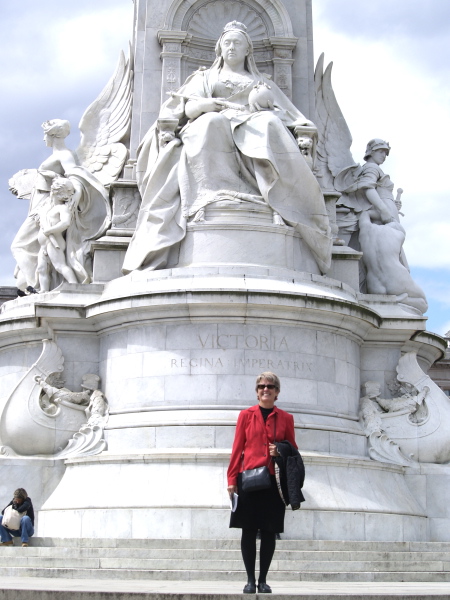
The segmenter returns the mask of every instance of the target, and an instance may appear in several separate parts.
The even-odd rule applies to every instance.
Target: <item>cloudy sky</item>
[[[403,190],[403,223],[407,232],[406,251],[413,275],[425,290],[430,305],[428,329],[442,334],[450,329],[450,182],[448,178],[450,150],[450,1],[440,0],[313,0],[315,54],[325,53],[326,62],[333,61],[333,84],[336,95],[353,136],[352,154],[356,162],[361,162],[367,141],[375,136],[387,139],[393,149],[383,168]],[[8,190],[8,178],[20,169],[37,167],[48,154],[42,140],[41,122],[53,118],[65,118],[71,122],[73,131],[67,141],[70,148],[76,148],[79,140],[76,126],[86,108],[96,97],[114,70],[121,48],[126,52],[132,32],[132,0],[23,0],[19,2],[0,0],[0,90],[0,138],[2,151],[0,165],[0,204],[3,217],[3,234],[0,241],[0,285],[14,285],[14,264],[9,248],[14,235],[27,214],[27,203],[12,196]]]

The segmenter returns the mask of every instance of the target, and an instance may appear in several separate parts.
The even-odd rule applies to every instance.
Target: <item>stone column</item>
[[[167,93],[178,89],[183,83],[181,75],[181,61],[183,54],[181,44],[192,37],[187,32],[177,31],[171,31],[165,30],[158,32],[158,40],[163,47],[163,50],[160,55],[163,63],[162,71],[161,92],[161,105],[167,98]]]
[[[292,65],[294,61],[292,57],[292,53],[296,46],[297,42],[297,38],[276,37],[271,37],[270,41],[274,54],[273,60],[274,68],[274,81],[291,101],[292,99]]]

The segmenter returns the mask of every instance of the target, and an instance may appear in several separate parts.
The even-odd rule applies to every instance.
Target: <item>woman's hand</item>
[[[238,489],[236,485],[231,485],[227,487],[227,491],[231,499],[234,493],[237,493],[237,489]]]
[[[270,456],[275,457],[281,456],[280,455],[277,450],[276,444],[269,444],[269,452]]]

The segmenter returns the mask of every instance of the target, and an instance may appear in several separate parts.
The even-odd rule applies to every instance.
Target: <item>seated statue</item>
[[[170,249],[184,239],[188,220],[202,222],[207,205],[223,200],[259,203],[270,207],[274,214],[274,223],[295,228],[310,249],[321,271],[325,273],[331,264],[331,241],[328,217],[320,187],[306,161],[292,132],[297,126],[315,127],[305,118],[276,85],[258,71],[253,54],[253,46],[244,24],[234,21],[227,24],[216,45],[216,59],[210,69],[201,68],[189,77],[181,88],[162,105],[159,118],[144,138],[138,150],[137,176],[142,202],[136,229],[124,261],[124,274],[140,268],[159,269],[167,267]]]

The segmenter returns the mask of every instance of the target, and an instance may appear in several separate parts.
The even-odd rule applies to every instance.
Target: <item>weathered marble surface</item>
[[[170,252],[180,245],[183,249],[187,223],[204,223],[207,208],[214,205],[249,206],[255,211],[269,209],[274,224],[280,227],[290,226],[298,233],[321,272],[327,272],[331,263],[331,241],[328,215],[321,190],[304,156],[312,160],[305,143],[305,135],[315,136],[315,127],[290,101],[273,82],[269,82],[256,66],[251,39],[244,24],[233,21],[226,25],[216,45],[216,58],[210,69],[201,68],[190,76],[176,93],[172,93],[162,106],[159,117],[144,138],[138,150],[136,171],[138,184],[142,199],[136,229],[124,260],[123,273],[143,268],[160,269],[170,266]],[[274,101],[259,104],[250,102],[250,94],[259,92],[261,85]],[[295,131],[303,127],[300,148],[288,129]],[[240,246],[242,241],[235,232],[235,245]]]
[[[67,535],[78,537],[86,536],[88,529],[92,528],[88,536],[101,536],[114,522],[114,531],[106,534],[115,537],[143,537],[148,526],[148,536],[162,538],[196,538],[237,537],[239,533],[226,527],[229,517],[228,500],[225,489],[228,451],[194,449],[182,452],[167,450],[164,454],[159,450],[133,455],[114,455],[69,461],[66,472],[58,488],[45,504],[40,514],[41,524],[47,535],[55,535],[64,520],[66,497],[70,493],[73,510]],[[380,539],[425,541],[426,537],[425,512],[406,485],[401,468],[368,461],[304,452],[304,458],[309,480],[305,495],[306,501],[300,512],[287,511],[287,527],[283,538],[376,540]],[[129,493],[138,478],[143,496],[130,508]],[[141,474],[144,467],[147,475],[144,479]],[[106,501],[109,507],[108,511],[103,510]],[[192,486],[193,477],[197,485]]]
[[[361,303],[353,288],[321,276],[296,274],[283,278],[277,269],[200,267],[136,273],[103,286],[82,286],[11,301],[0,314],[0,358],[7,357],[11,341],[10,318],[15,320],[14,340],[43,336],[35,326],[35,314],[45,315],[45,328],[53,331],[64,354],[69,386],[85,372],[98,373],[104,382],[111,414],[104,431],[109,450],[89,460],[69,459],[69,467],[57,491],[40,513],[39,535],[54,535],[64,519],[70,521],[73,535],[90,535],[139,536],[136,524],[142,518],[153,519],[152,530],[162,537],[228,535],[224,474],[238,411],[252,403],[254,372],[271,367],[282,376],[281,406],[294,414],[297,438],[303,452],[312,457],[308,502],[300,520],[289,515],[289,535],[318,539],[329,536],[375,539],[397,535],[402,539],[427,539],[426,509],[414,503],[403,478],[404,468],[368,460],[364,431],[358,421],[360,380],[391,380],[402,351],[413,343],[423,365],[430,364],[441,352],[438,338],[416,332],[424,327],[423,318],[403,310],[394,300],[380,304],[384,315]],[[130,509],[120,491],[126,479],[146,478],[162,478],[168,498],[178,484],[178,474],[217,482],[201,506],[199,497],[183,496],[175,507],[168,499],[162,508],[157,495],[149,494],[149,505]],[[118,502],[107,511],[92,506],[91,484],[103,486],[103,473],[113,488],[109,491]],[[64,499],[70,493],[78,508],[64,509]],[[29,358],[19,352],[14,362],[28,364]],[[6,373],[4,382],[0,376],[0,391],[11,384]],[[214,525],[204,524],[207,515],[214,516]],[[178,525],[181,513],[184,517],[182,531]],[[29,342],[18,344],[25,353]],[[346,488],[338,492],[347,474]],[[411,343],[411,330],[417,334]]]

